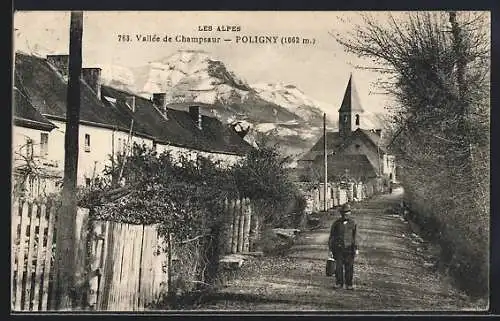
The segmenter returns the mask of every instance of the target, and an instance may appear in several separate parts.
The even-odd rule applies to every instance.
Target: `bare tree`
[[[463,275],[471,274],[474,285],[487,285],[487,262],[489,218],[489,98],[490,51],[489,18],[487,13],[473,12],[413,12],[399,15],[387,14],[385,19],[366,14],[361,25],[357,25],[348,36],[333,34],[335,38],[347,51],[372,61],[361,67],[381,72],[385,79],[378,84],[384,91],[395,99],[396,105],[392,115],[391,149],[397,157],[407,195],[424,212],[433,213],[447,234],[446,238],[451,242],[459,244],[452,254],[451,264],[457,263],[457,273]],[[476,255],[480,251],[481,257],[471,262],[469,255]]]

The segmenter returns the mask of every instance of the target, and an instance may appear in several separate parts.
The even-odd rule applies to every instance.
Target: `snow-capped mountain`
[[[205,113],[216,117],[240,130],[247,130],[246,140],[253,144],[264,136],[272,144],[279,144],[287,154],[299,154],[311,147],[322,134],[323,118],[324,110],[338,111],[334,107],[311,98],[294,85],[278,83],[278,84],[263,83],[251,85],[244,79],[228,69],[220,60],[214,59],[203,51],[184,50],[175,53],[161,60],[150,62],[146,65],[134,68],[115,66],[101,66],[104,84],[132,91],[149,98],[153,93],[166,92],[169,105],[173,108],[185,108],[185,103],[196,102]],[[328,126],[330,130],[336,129],[336,119],[330,114],[328,118]]]
[[[259,83],[257,84],[253,84],[251,87],[256,90],[261,98],[268,101],[284,107],[293,112],[305,120],[312,120],[317,121],[322,120],[323,114],[326,110],[332,111],[336,109],[331,105],[312,99],[294,85],[290,84],[278,83],[274,84],[270,83]],[[329,115],[326,116],[330,118]]]
[[[104,82],[107,85],[114,87],[118,89],[129,89],[134,88],[136,82],[134,73],[132,69],[125,67],[117,65],[111,65],[99,65],[98,67],[102,69],[101,76]]]

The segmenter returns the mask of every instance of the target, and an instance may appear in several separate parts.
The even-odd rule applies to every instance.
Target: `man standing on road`
[[[335,282],[334,288],[342,288],[345,284],[347,289],[353,290],[354,256],[359,253],[356,240],[356,222],[351,217],[351,209],[349,204],[345,204],[340,208],[341,217],[334,222],[331,227],[329,241],[329,249],[332,253],[333,257],[336,261]]]

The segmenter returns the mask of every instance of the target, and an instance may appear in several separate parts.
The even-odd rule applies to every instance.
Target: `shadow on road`
[[[241,310],[309,310],[406,311],[410,310],[429,311],[472,310],[472,305],[466,296],[453,287],[448,279],[424,267],[424,256],[406,235],[410,234],[408,224],[394,216],[393,208],[398,204],[402,196],[402,190],[395,190],[393,194],[378,196],[353,206],[353,217],[358,225],[360,254],[356,257],[354,282],[356,287],[356,291],[340,290],[333,290],[333,277],[325,277],[325,262],[328,255],[328,241],[330,225],[338,215],[325,216],[324,228],[303,233],[285,257],[263,257],[248,260],[244,265],[239,276],[218,292],[205,299],[198,309]]]

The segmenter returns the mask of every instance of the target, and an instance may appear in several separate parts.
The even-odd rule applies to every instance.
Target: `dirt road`
[[[472,311],[478,309],[466,297],[452,286],[449,280],[430,267],[421,244],[410,237],[411,233],[407,223],[387,210],[395,205],[400,199],[402,191],[397,189],[393,194],[380,196],[353,206],[353,218],[358,222],[359,252],[355,262],[355,290],[333,289],[333,277],[325,277],[325,261],[328,253],[327,242],[330,223],[339,215],[332,216],[322,229],[304,233],[286,256],[255,258],[246,261],[241,274],[237,279],[233,280],[212,299],[197,308],[204,310],[300,310],[319,311],[323,310],[362,311],[414,310],[427,311],[452,310]]]

